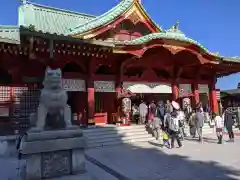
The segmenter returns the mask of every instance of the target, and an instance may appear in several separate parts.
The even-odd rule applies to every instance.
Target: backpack
[[[184,125],[185,117],[186,117],[183,111],[179,111],[178,113],[179,125],[181,127],[185,126]]]
[[[168,128],[172,131],[177,132],[179,129],[179,121],[177,117],[170,117],[168,125],[169,127]]]

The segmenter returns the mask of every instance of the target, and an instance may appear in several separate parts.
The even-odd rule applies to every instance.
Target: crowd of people
[[[199,142],[203,143],[203,127],[206,121],[211,125],[215,126],[218,143],[222,145],[223,132],[227,131],[229,135],[229,141],[234,143],[234,135],[233,131],[234,119],[234,114],[229,110],[225,111],[222,116],[214,113],[208,113],[208,111],[204,111],[201,103],[198,104],[195,109],[192,109],[190,105],[187,105],[181,109],[179,103],[172,101],[167,100],[166,105],[162,100],[157,103],[153,101],[147,105],[142,99],[140,106],[133,105],[132,112],[133,118],[137,124],[146,124],[152,132],[158,142],[164,146],[166,146],[169,148],[174,148],[175,142],[176,140],[179,147],[182,147],[182,142],[186,136],[186,134],[184,131],[186,123],[189,127],[190,137],[194,138],[198,137]]]

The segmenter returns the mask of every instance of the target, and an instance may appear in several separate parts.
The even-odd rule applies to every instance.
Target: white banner
[[[86,92],[86,89],[85,80],[77,79],[64,79],[62,80],[63,84],[63,88],[67,91],[81,91]]]
[[[94,88],[95,92],[115,92],[115,82],[113,81],[94,81]]]
[[[168,94],[172,93],[172,89],[170,84],[158,83],[142,83],[128,82],[124,82],[123,85],[124,88],[132,92],[133,93],[164,93]]]

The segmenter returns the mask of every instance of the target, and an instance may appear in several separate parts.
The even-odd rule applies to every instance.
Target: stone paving
[[[240,179],[240,137],[237,137],[235,143],[228,143],[226,142],[222,145],[216,144],[216,138],[211,136],[205,139],[205,143],[201,144],[195,141],[188,140],[184,141],[184,147],[180,148],[172,149],[160,148],[157,144],[151,143],[152,144],[147,143],[135,145],[115,146],[115,147],[90,150],[86,154],[96,160],[95,164],[99,162],[106,165],[111,168],[112,171],[123,175],[122,179],[137,180],[211,180],[215,179],[224,180],[236,180]]]
[[[180,179],[189,180],[211,180],[215,179],[224,180],[240,180],[240,137],[237,137],[235,143],[228,143],[226,142],[222,145],[216,144],[216,138],[210,136],[205,139],[205,144],[199,144],[198,142],[189,140],[184,141],[184,147],[182,148],[171,149],[161,148],[156,144],[143,143],[136,145],[123,145],[89,150],[85,153],[89,156],[106,165],[111,169],[122,175],[122,179],[128,180],[182,180]],[[18,161],[11,155],[0,157],[0,180],[20,180],[20,179],[17,173]],[[117,179],[96,166],[88,163],[87,166],[93,175],[98,177],[99,180],[117,180]]]
[[[24,164],[24,162],[22,160],[21,162],[17,160],[15,148],[14,144],[8,144],[8,150],[6,154],[5,150],[6,149],[6,145],[5,143],[3,144],[0,143],[0,180],[21,180],[19,170],[18,172],[18,168],[20,164]],[[87,169],[90,173],[91,180],[118,180],[117,178],[113,177],[113,176],[97,166],[88,161],[86,161],[86,167]],[[57,180],[89,180],[89,178],[85,176],[77,175],[79,176],[70,176],[62,178],[57,178]],[[96,177],[101,177],[100,179]],[[3,149],[1,152],[1,148]],[[4,155],[3,152],[5,152],[5,153]]]

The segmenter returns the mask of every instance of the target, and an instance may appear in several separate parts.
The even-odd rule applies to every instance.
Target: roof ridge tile
[[[16,29],[14,30],[19,30],[19,26],[9,25],[0,25],[0,30],[7,30],[12,29],[10,30]]]
[[[85,13],[82,13],[78,12],[65,9],[59,8],[54,7],[40,4],[27,1],[25,5],[24,3],[22,6],[31,5],[35,6],[33,7],[43,8],[55,11],[61,11],[66,13],[70,13],[78,15],[86,16],[90,18],[94,18],[97,16]]]
[[[99,16],[89,21],[88,23],[79,25],[72,29],[69,29],[70,32],[68,33],[71,35],[79,33],[83,33],[84,32],[102,25],[112,21],[113,20],[118,16],[122,14],[126,11],[132,6],[135,1],[136,0],[122,0],[122,1],[112,8],[106,12]]]

